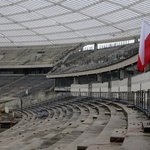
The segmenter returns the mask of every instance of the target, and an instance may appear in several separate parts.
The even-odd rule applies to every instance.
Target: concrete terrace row
[[[141,112],[133,108],[129,108],[125,105],[118,103],[99,99],[95,99],[88,97],[76,97],[78,98],[62,96],[55,98],[35,104],[29,106],[23,107],[22,113],[18,108],[15,113],[19,115],[22,114],[22,118],[18,124],[0,134],[0,144],[1,150],[30,150],[34,149],[55,150],[61,149],[66,150],[79,150],[108,149],[108,148],[114,150],[123,148],[124,149],[132,149],[132,142],[128,143],[130,139],[131,140],[138,142],[136,139],[135,141],[136,135],[145,136],[145,138],[140,138],[141,142],[145,142],[145,150],[148,150],[149,138],[149,134],[141,132],[141,121],[146,121],[146,116]],[[117,135],[117,140],[110,142],[110,138],[115,130],[115,134],[121,131],[121,137]],[[118,141],[123,135],[125,139],[123,143]],[[143,139],[148,139],[146,141]],[[127,144],[123,144],[126,142]],[[133,122],[135,125],[134,127]]]
[[[60,67],[56,67],[58,68],[53,72],[50,71],[48,74],[52,75],[50,74],[56,75],[61,73],[62,74],[74,73],[79,72],[87,71],[101,68],[115,64],[127,59],[137,54],[138,52],[139,43],[133,43],[135,44],[130,44],[126,45],[113,47],[109,48],[100,49],[85,51],[75,51],[74,53],[70,53],[69,57],[62,63]]]
[[[16,96],[21,97],[26,95],[26,90],[28,90],[28,94],[30,94],[38,91],[42,89],[43,90],[49,89],[49,88],[53,86],[53,80],[49,79],[47,79],[45,75],[24,75],[22,74],[18,75],[14,75],[6,74],[4,75],[0,75],[0,92],[1,96],[0,97],[8,96]]]
[[[21,66],[21,69],[23,64],[23,66],[26,65],[46,65],[50,64],[52,65],[54,64],[67,54],[70,49],[74,49],[77,45],[74,45],[70,46],[54,46],[56,47],[50,46],[40,46],[16,47],[1,47],[0,52],[0,67],[4,67]],[[12,52],[13,50],[13,54]]]

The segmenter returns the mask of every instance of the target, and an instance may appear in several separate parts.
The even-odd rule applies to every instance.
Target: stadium
[[[150,47],[150,0],[42,0],[1,0],[0,3],[0,150],[98,150],[142,150],[150,150]]]

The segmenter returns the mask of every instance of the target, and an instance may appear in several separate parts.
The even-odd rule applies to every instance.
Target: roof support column
[[[120,75],[119,79],[120,77],[120,80],[123,80],[125,77],[125,71],[122,67],[119,71]]]
[[[97,82],[102,83],[102,74],[98,73],[100,74],[97,74]]]
[[[112,84],[110,80],[108,83],[108,98],[112,98],[111,94],[111,90]]]
[[[138,38],[136,36],[134,39],[134,43],[138,43]]]
[[[131,92],[131,76],[129,76],[128,79],[128,92]]]
[[[92,83],[89,83],[88,86],[88,96],[90,96],[91,98],[92,94]]]
[[[131,102],[133,103],[132,98],[131,85],[131,76],[129,76],[128,79],[128,93],[127,97],[128,95],[127,99],[128,103],[132,103]]]
[[[74,83],[73,81],[74,84],[78,84],[78,77],[76,75],[73,79]]]
[[[96,43],[94,43],[94,50],[97,50],[98,48],[98,44]]]

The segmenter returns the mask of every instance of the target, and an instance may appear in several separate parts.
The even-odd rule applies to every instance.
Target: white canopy
[[[141,24],[142,20],[150,22],[150,0],[0,0],[0,47],[15,46],[21,46],[44,45],[56,45],[78,43],[92,43],[97,42],[99,43],[123,40],[139,37],[141,28]]]

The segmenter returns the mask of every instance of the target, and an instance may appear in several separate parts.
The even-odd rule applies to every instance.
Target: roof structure
[[[98,42],[100,43],[113,41],[129,39],[136,37],[139,37],[140,33],[141,25],[141,21],[144,20],[150,22],[150,0],[0,0],[0,47],[15,46],[22,46],[45,45],[56,45],[78,43],[87,43]]]

